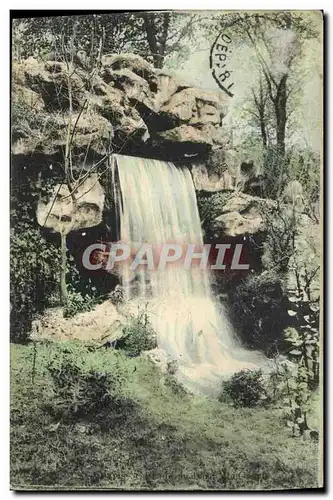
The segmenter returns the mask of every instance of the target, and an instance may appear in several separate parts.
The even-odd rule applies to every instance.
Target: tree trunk
[[[155,67],[159,67],[156,65],[159,63],[158,56],[158,51],[155,28],[151,15],[147,14],[143,14],[144,24],[144,29],[145,29],[148,42],[150,51],[152,55]]]
[[[264,115],[260,116],[260,127],[262,140],[264,149],[268,148],[267,147],[267,134],[266,130],[265,121]]]
[[[287,89],[286,87],[287,75],[284,75],[281,80],[278,86],[275,103],[276,124],[277,126],[276,134],[276,138],[277,150],[283,158],[285,154],[285,138],[286,130],[287,114],[286,110],[287,100]]]
[[[150,51],[153,59],[154,65],[157,69],[162,69],[164,62],[166,44],[170,20],[170,13],[163,13],[163,23],[161,33],[157,33],[154,17],[149,14],[143,14],[144,23],[144,27],[146,34],[149,46]]]
[[[63,306],[67,306],[67,298],[68,298],[66,281],[67,261],[67,252],[66,239],[66,235],[65,233],[61,233],[61,257],[60,280],[60,290],[61,302]]]
[[[154,66],[158,69],[162,69],[164,61],[164,55],[162,54],[157,54],[153,56],[154,62]]]
[[[158,42],[159,40],[158,47],[158,59],[157,64],[158,64],[157,68],[162,69],[163,67],[166,49],[166,46],[168,33],[170,21],[170,14],[168,13],[164,13],[163,16],[163,21],[162,32],[159,37]]]

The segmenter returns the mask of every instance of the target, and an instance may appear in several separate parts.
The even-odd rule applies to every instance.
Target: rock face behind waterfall
[[[97,154],[104,154],[110,142],[117,146],[128,140],[137,144],[150,143],[157,148],[179,143],[183,152],[207,152],[217,144],[220,148],[225,142],[225,135],[220,125],[227,111],[227,98],[223,93],[193,88],[169,75],[157,70],[143,59],[133,54],[115,55],[104,55],[99,70],[93,75],[81,66],[70,68],[74,119],[78,118],[81,108],[85,106],[85,113],[80,117],[72,146],[80,150],[88,147]],[[52,155],[60,152],[66,143],[66,126],[69,119],[68,78],[68,70],[65,62],[55,61],[39,61],[31,57],[21,62],[13,62],[13,107],[14,113],[12,143],[12,153],[25,155],[37,153]],[[27,109],[24,118],[24,124],[21,120],[15,121],[15,113],[21,109]]]

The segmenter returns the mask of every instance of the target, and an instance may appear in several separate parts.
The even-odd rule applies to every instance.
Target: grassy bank
[[[127,374],[122,391],[122,402],[105,411],[73,419],[59,419],[50,411],[51,381],[46,366],[57,344],[45,343],[36,346],[11,345],[11,415],[11,486],[16,489],[43,488],[77,488],[164,489],[252,489],[317,488],[318,464],[318,443],[300,438],[292,438],[290,430],[284,425],[280,408],[241,409],[213,400],[183,394],[144,357],[127,358],[110,350],[100,350],[97,355],[105,368],[118,356]],[[82,356],[88,355],[86,348],[82,346]]]

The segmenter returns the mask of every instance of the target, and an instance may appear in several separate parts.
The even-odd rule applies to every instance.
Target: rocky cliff
[[[221,125],[227,110],[227,97],[222,93],[193,88],[169,75],[157,70],[138,55],[104,55],[99,67],[90,72],[82,65],[73,66],[59,61],[38,61],[32,58],[13,64],[13,125],[12,148],[13,154],[33,154],[37,152],[50,155],[62,152],[66,142],[66,133],[69,120],[76,125],[72,145],[76,150],[90,150],[102,155],[108,150],[128,152],[130,146],[152,148],[156,151],[174,147],[179,154],[204,153],[215,147],[224,147],[227,143],[227,134]],[[20,112],[25,111],[20,120],[15,119]],[[73,112],[69,114],[70,104]]]
[[[222,123],[227,111],[229,97],[222,93],[194,88],[170,75],[156,69],[139,56],[129,54],[103,55],[100,65],[90,72],[83,63],[69,64],[59,61],[42,61],[31,58],[13,64],[12,110],[12,146],[13,162],[30,163],[37,157],[39,165],[62,164],[68,136],[69,124],[72,131],[70,139],[74,162],[79,167],[84,163],[90,164],[110,152],[157,157],[190,165],[195,186],[198,192],[234,191],[239,189],[244,179],[237,156],[228,142],[228,132]],[[88,179],[80,187],[80,206],[73,226],[71,218],[71,200],[64,185],[57,185],[50,199],[39,204],[37,218],[40,225],[58,231],[71,227],[75,229],[94,226],[100,223],[104,206],[104,193],[97,179]],[[214,171],[207,166],[207,158],[215,157]],[[89,189],[90,184],[94,185],[94,190]]]

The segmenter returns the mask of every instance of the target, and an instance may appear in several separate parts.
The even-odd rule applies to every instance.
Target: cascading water
[[[149,318],[157,334],[158,346],[174,359],[178,361],[177,377],[186,387],[195,392],[213,395],[218,388],[221,376],[233,373],[247,367],[254,367],[261,362],[260,356],[243,349],[236,340],[224,312],[214,301],[211,293],[208,269],[200,270],[198,266],[185,269],[183,265],[169,265],[164,269],[148,269],[148,265],[140,266],[134,273],[129,270],[129,266],[123,265],[121,271],[123,285],[130,304],[136,304],[138,300],[146,304]],[[116,155],[113,164],[118,171],[121,197],[120,206],[120,240],[135,248],[145,243],[153,244],[155,248],[165,243],[176,243],[185,247],[189,244],[203,246],[203,239],[192,176],[187,168],[176,168],[173,163],[149,159]]]

